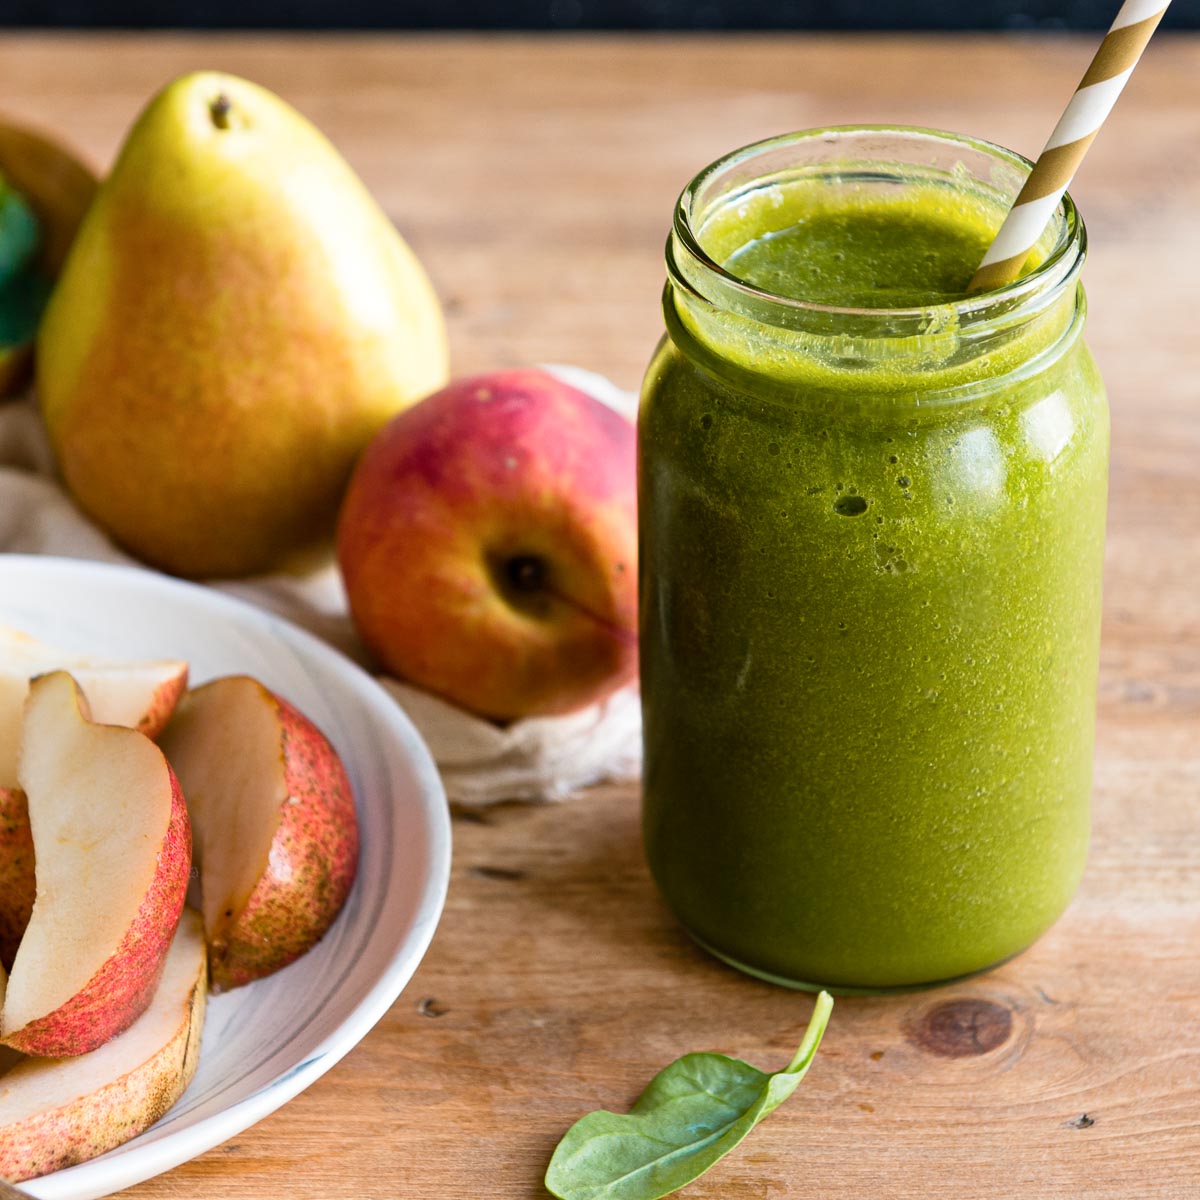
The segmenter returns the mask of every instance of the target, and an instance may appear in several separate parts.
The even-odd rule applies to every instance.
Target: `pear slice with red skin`
[[[181,660],[130,661],[96,658],[57,648],[10,628],[0,627],[0,786],[15,785],[23,705],[31,679],[58,669],[69,671],[85,693],[93,719],[98,723],[130,726],[153,738],[162,730],[187,684],[188,664]]]
[[[186,809],[178,782],[159,748],[138,731],[90,722],[82,693],[69,673],[55,672],[32,681],[26,705],[18,776],[26,794],[36,859],[37,897],[13,964],[0,1023],[2,1042],[23,1053],[57,1057],[88,1053],[126,1029],[149,1006],[180,916],[189,879],[191,839]]]
[[[76,232],[95,196],[98,186],[97,172],[74,151],[49,135],[0,120],[0,172],[8,183],[25,197],[36,213],[42,225],[39,258],[41,267],[54,278],[61,270]]]
[[[18,945],[31,916],[36,893],[34,849],[25,794],[19,787],[0,787],[0,967],[11,968]]]
[[[161,731],[187,684],[188,664],[182,660],[126,661],[88,658],[50,646],[16,630],[0,626],[0,963],[11,969],[18,942],[28,922],[35,898],[34,855],[25,797],[16,780],[23,707],[30,679],[53,668],[70,669],[84,691],[93,718],[100,723],[127,725],[152,737]]]
[[[328,740],[303,714],[251,677],[233,676],[212,681],[186,694],[160,741],[182,784],[194,830],[213,992],[234,988],[282,968],[315,945],[333,923],[351,889],[357,868],[359,837],[352,792],[343,764]]]
[[[185,910],[170,948],[160,982],[148,1009],[124,1032],[88,1055],[63,1059],[25,1058],[0,1078],[0,1178],[22,1181],[81,1162],[114,1148],[145,1130],[173,1106],[193,1078],[198,1062],[206,999],[206,953],[201,918],[193,910]]]

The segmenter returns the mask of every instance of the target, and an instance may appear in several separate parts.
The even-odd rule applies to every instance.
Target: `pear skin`
[[[135,125],[80,229],[42,324],[37,347],[38,390],[45,421],[65,481],[80,505],[127,549],[160,568],[192,577],[241,575],[271,568],[328,533],[355,458],[389,417],[445,382],[448,357],[441,309],[423,268],[347,164],[313,126],[272,93],[234,76],[201,72],[178,79],[153,99]]]

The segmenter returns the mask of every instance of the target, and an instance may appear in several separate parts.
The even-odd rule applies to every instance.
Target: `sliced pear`
[[[0,963],[10,967],[21,935],[29,919],[35,896],[33,847],[24,793],[15,785],[22,715],[29,679],[54,668],[66,667],[82,682],[94,718],[101,723],[129,725],[152,737],[160,731],[186,687],[188,667],[182,660],[125,661],[88,658],[45,644],[14,629],[0,627]]]
[[[16,630],[0,626],[0,787],[15,784],[22,709],[30,678],[60,669],[69,671],[83,689],[96,723],[130,726],[153,738],[165,725],[176,703],[186,688],[188,664],[181,660],[127,661],[87,657],[49,645]]]
[[[0,1078],[0,1178],[23,1181],[104,1153],[140,1133],[170,1109],[190,1083],[197,1067],[205,1009],[206,954],[201,919],[194,911],[186,909],[170,948],[160,983],[149,1007],[126,1031],[87,1055],[62,1059],[24,1059]]]
[[[11,971],[0,1027],[3,1042],[24,1053],[54,1057],[87,1053],[128,1027],[149,1005],[182,909],[190,870],[190,829],[179,784],[158,747],[138,731],[88,722],[79,686],[67,672],[56,672],[33,681],[27,698],[18,777],[26,794],[36,859],[37,897]]]
[[[34,849],[25,794],[18,787],[0,787],[0,967],[11,967],[18,945],[30,918],[36,894]]]
[[[282,968],[313,946],[333,923],[349,892],[357,870],[358,830],[352,793],[342,762],[323,734],[302,714],[251,677],[223,677],[186,694],[160,741],[181,782],[194,826],[206,934],[210,950],[210,980],[213,991],[235,987]]]

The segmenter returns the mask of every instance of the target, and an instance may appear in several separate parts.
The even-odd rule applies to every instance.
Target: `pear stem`
[[[232,109],[232,102],[225,93],[219,93],[209,106],[210,116],[214,126],[221,130],[228,130],[230,126],[229,116]]]

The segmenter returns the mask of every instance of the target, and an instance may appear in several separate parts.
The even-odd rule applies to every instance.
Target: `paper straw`
[[[1051,219],[1096,134],[1108,116],[1171,0],[1125,0],[1042,152],[1033,167],[995,239],[968,285],[968,292],[994,289],[1017,279],[1029,255]]]

